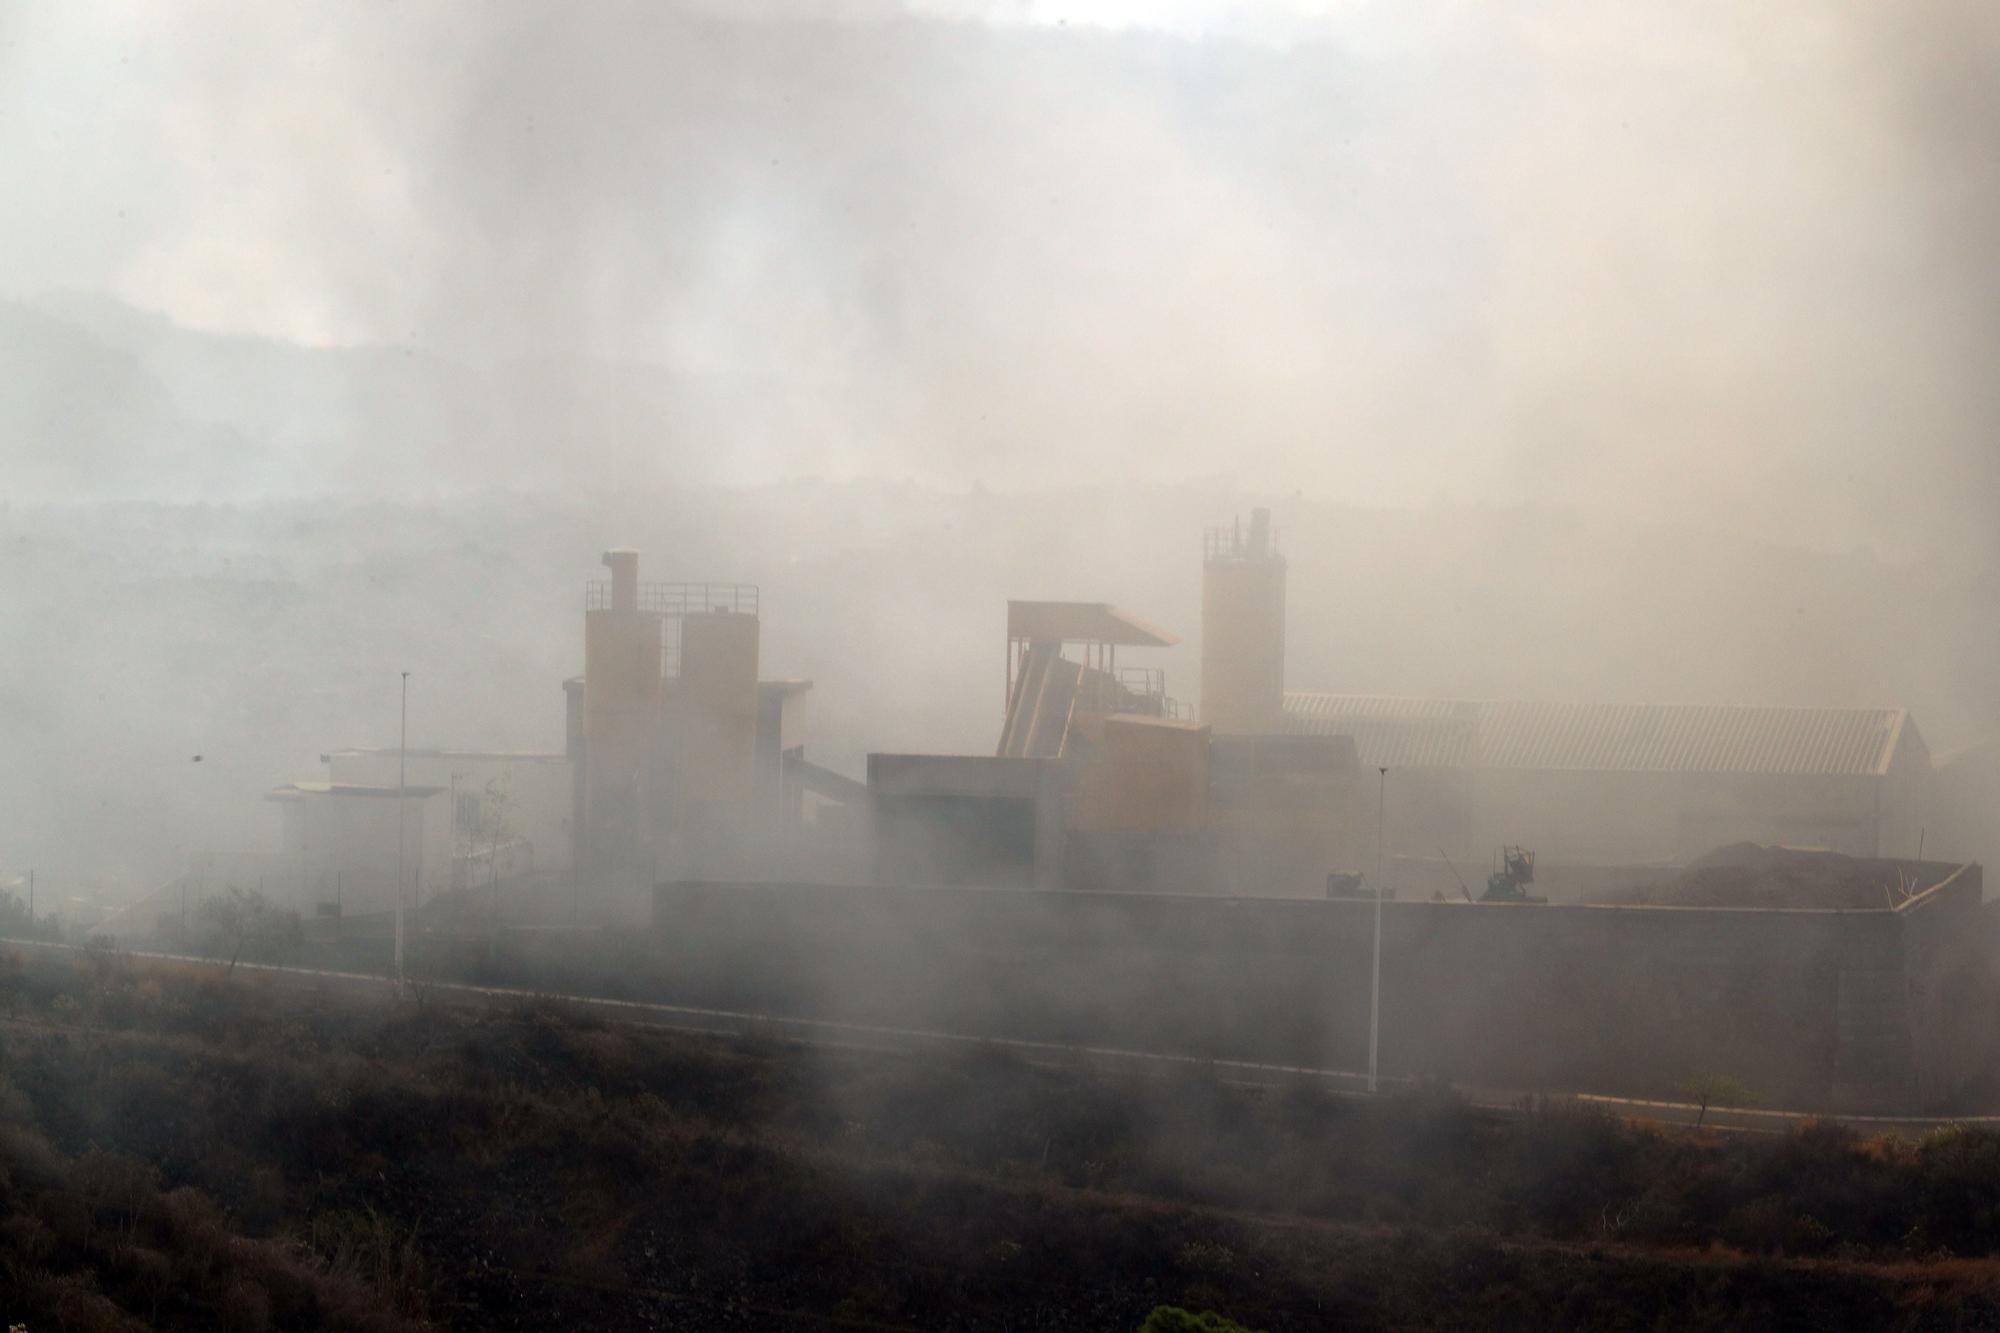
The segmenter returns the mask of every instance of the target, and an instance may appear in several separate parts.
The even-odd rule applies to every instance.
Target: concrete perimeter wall
[[[1987,991],[1978,866],[1969,866],[1898,911],[1822,911],[1398,902],[1384,903],[1382,1063],[1385,1074],[1427,1075],[1492,1086],[1670,1095],[1697,1070],[1734,1074],[1771,1106],[1848,1111],[1910,1112],[1940,1104],[1966,1083],[1984,1054]],[[875,886],[673,883],[655,891],[656,978],[672,997],[687,1002],[917,1027],[1359,1069],[1366,1065],[1372,903]]]

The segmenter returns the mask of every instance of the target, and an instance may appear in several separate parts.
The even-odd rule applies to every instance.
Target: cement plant
[[[1982,868],[2000,855],[2000,263],[2000,20],[1976,6],[1330,5],[1310,0],[825,0],[815,5],[426,0],[391,7],[20,0],[0,20],[0,442],[0,1328],[16,1331],[723,1329],[1281,1333],[1320,1329],[2000,1330],[2000,915]]]
[[[272,785],[268,848],[208,854],[86,935],[147,951],[182,951],[219,904],[246,897],[299,920],[302,956],[339,970],[541,987],[547,975],[621,977],[621,995],[750,1014],[1275,1064],[1364,1079],[1433,1079],[1522,1093],[1588,1093],[1671,1101],[1692,1071],[1741,1071],[1777,1109],[1909,1116],[1957,1109],[1989,1065],[1995,933],[1982,897],[1977,826],[1948,818],[1978,800],[1935,766],[1907,710],[1387,698],[1298,690],[1286,678],[1287,565],[1269,508],[1190,534],[1181,562],[1200,584],[1200,678],[1183,686],[1147,660],[1179,636],[1107,601],[1013,601],[992,608],[1000,717],[991,754],[869,753],[863,773],[841,773],[812,759],[812,680],[763,678],[758,646],[768,606],[754,585],[644,580],[639,550],[615,547],[580,590],[579,673],[548,688],[567,741],[562,752],[330,747],[321,773]]]

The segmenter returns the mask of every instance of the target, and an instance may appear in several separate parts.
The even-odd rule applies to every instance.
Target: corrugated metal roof
[[[1478,755],[1477,725],[1467,720],[1444,718],[1377,718],[1354,716],[1341,719],[1336,726],[1318,718],[1309,726],[1286,728],[1301,734],[1346,735],[1354,738],[1358,762],[1365,767],[1426,768],[1461,768],[1473,765]],[[1294,722],[1293,715],[1287,714],[1287,723]]]
[[[529,751],[499,751],[412,747],[405,752],[410,759],[457,759],[524,762],[567,762],[568,756],[561,752]],[[347,747],[329,752],[333,758],[384,758],[396,756],[399,752],[396,747]]]
[[[1284,704],[1286,713],[1307,717],[1354,717],[1420,719],[1474,719],[1479,705],[1465,701],[1446,699],[1294,692],[1286,694]]]
[[[1294,693],[1286,695],[1285,730],[1295,734],[1351,734],[1365,766],[1433,767],[1828,775],[1872,775],[1886,772],[1907,727],[1907,712],[1897,709],[1502,702]]]

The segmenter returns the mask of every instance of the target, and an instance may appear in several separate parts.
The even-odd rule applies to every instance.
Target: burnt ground
[[[1438,1087],[1367,1105],[1300,1089],[1244,1089],[1201,1075],[1131,1080],[1030,1065],[997,1050],[928,1058],[691,1037],[615,1025],[545,1004],[508,1010],[312,995],[213,967],[162,965],[104,954],[0,958],[0,1319],[33,1328],[611,1328],[1134,1329],[1160,1303],[1217,1311],[1253,1328],[2000,1328],[2000,1135],[1956,1129],[1911,1142],[1865,1139],[1822,1125],[1780,1139],[1666,1132],[1551,1103],[1505,1115],[1471,1109]]]

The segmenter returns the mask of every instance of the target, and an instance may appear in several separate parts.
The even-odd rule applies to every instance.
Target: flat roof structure
[[[358,797],[365,798],[394,798],[401,792],[407,797],[426,797],[445,792],[447,787],[407,785],[400,788],[395,784],[371,784],[304,781],[282,785],[269,791],[264,799],[282,801],[297,800],[312,796]]]
[[[568,755],[559,751],[521,751],[410,747],[400,752],[415,759],[457,759],[523,762],[567,762]],[[339,757],[395,757],[399,752],[397,747],[343,747],[322,757],[324,761]]]
[[[1008,601],[1008,637],[1012,640],[1051,642],[1107,644],[1118,646],[1169,647],[1181,642],[1176,635],[1126,614],[1106,602]]]
[[[1504,702],[1293,692],[1285,695],[1282,727],[1288,735],[1353,735],[1363,766],[1634,772],[1742,773],[1829,776],[1881,776],[1888,772],[1900,745],[1917,732],[1905,709],[1714,705]]]

